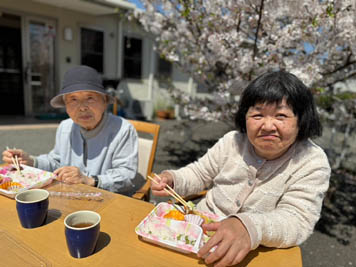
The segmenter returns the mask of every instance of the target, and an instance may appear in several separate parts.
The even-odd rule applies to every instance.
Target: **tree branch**
[[[257,26],[255,36],[254,44],[253,59],[253,61],[257,53],[257,48],[258,36],[261,24],[263,8],[264,6],[264,0],[261,0],[261,3],[259,11],[259,17]]]

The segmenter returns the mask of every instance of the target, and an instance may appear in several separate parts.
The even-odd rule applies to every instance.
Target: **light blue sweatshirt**
[[[105,113],[103,119],[96,128],[91,131],[86,131],[70,119],[65,120],[61,122],[57,130],[55,147],[47,154],[41,155],[35,158],[35,167],[49,171],[53,171],[64,166],[74,166],[80,168],[81,172],[87,176],[97,175],[99,180],[98,187],[112,192],[124,194],[130,194],[135,187],[134,182],[138,166],[138,137],[135,128],[126,120],[120,117]]]

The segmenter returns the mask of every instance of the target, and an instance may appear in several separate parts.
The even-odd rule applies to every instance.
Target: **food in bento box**
[[[3,178],[4,177],[5,177],[12,180],[12,181],[20,183],[24,187],[25,187],[29,186],[38,181],[42,180],[44,177],[51,176],[52,174],[48,172],[33,168],[29,167],[25,167],[25,168],[21,166],[21,174],[20,176],[17,170],[17,169],[12,166],[8,166],[8,167],[2,169]]]
[[[194,211],[193,209],[192,214],[200,216],[204,221],[204,225],[205,224],[211,223],[216,221],[215,220],[211,218],[210,218],[202,213],[202,212],[195,210]]]
[[[143,230],[144,231],[148,234],[159,237],[163,240],[176,242],[177,244],[188,245],[194,246],[196,241],[198,237],[197,235],[188,235],[193,233],[189,232],[188,231],[186,225],[180,225],[175,228],[170,228],[166,226],[166,222],[156,218],[150,220],[144,225]]]
[[[12,171],[17,172],[18,170],[15,166],[11,166],[9,170],[11,172]],[[24,169],[20,164],[19,166],[19,170],[22,171]]]
[[[163,216],[163,218],[189,222],[197,225],[200,226],[203,224],[207,224],[219,221],[221,218],[218,216],[214,214],[210,214],[201,212],[195,209],[195,205],[193,203],[189,202],[189,203],[193,209],[186,215],[179,211],[169,204],[165,203],[164,208],[165,206],[165,212]],[[203,237],[202,238],[204,243],[206,243],[215,233],[215,231],[204,231]]]
[[[192,252],[196,253],[199,249],[201,239],[202,235],[202,229],[198,226],[184,221],[172,220],[168,220],[161,217],[149,216],[144,219],[135,229],[136,233],[141,236],[144,240],[185,253],[189,253]]]
[[[212,222],[216,222],[211,218],[196,210],[193,210],[189,212],[189,215],[192,215],[190,216],[188,216],[179,211],[175,209],[172,209],[165,213],[163,217],[167,219],[173,219],[181,221],[189,221],[196,224],[201,225],[202,223],[207,224]],[[201,220],[198,218],[196,217],[200,217],[202,219]]]
[[[214,214],[197,211],[195,213],[199,214],[199,216],[195,214],[184,214],[178,210],[175,206],[165,202],[161,202],[147,215],[135,229],[136,233],[141,236],[144,240],[185,253],[197,253],[202,246],[209,240],[210,236],[203,232],[201,225],[205,219],[208,222],[219,221],[221,217]],[[182,221],[182,215],[184,219]]]
[[[15,192],[24,187],[19,183],[15,182],[8,181],[10,182],[5,182],[0,185],[0,188],[8,191],[15,191]]]
[[[177,210],[170,210],[169,212],[168,210],[168,214],[167,212],[163,217],[167,219],[173,219],[181,221],[184,221],[185,219],[185,217],[183,213]]]
[[[9,177],[7,177],[0,175],[0,185],[2,185],[2,184],[7,182],[11,182],[13,180]]]
[[[49,172],[36,168],[24,165],[21,166],[21,170],[20,174],[17,169],[10,165],[8,165],[0,168],[0,178],[2,178],[0,182],[1,185],[0,190],[0,194],[12,198],[14,198],[19,191],[24,190],[31,188],[40,188],[45,186],[52,182],[55,177],[53,173]]]
[[[204,221],[200,216],[192,214],[188,214],[184,216],[185,221],[195,224],[199,226],[201,226],[202,225]]]

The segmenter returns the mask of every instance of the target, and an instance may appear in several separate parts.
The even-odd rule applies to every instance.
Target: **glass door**
[[[26,82],[28,89],[26,99],[28,100],[27,104],[29,113],[36,114],[41,114],[51,112],[52,109],[49,103],[50,99],[54,96],[56,92],[54,84],[54,51],[56,33],[55,28],[55,22],[50,20],[35,18],[26,18],[27,51],[26,60],[26,71],[25,69]]]
[[[24,115],[24,98],[23,83],[22,60],[21,26],[21,18],[22,17],[6,13],[2,13],[0,17],[0,91],[2,101],[0,107],[0,115]]]

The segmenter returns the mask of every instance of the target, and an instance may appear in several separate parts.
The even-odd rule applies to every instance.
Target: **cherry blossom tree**
[[[191,118],[210,120],[232,121],[233,115],[237,109],[238,96],[248,83],[257,76],[267,70],[277,68],[292,72],[305,82],[313,91],[318,102],[319,112],[327,129],[322,141],[333,169],[330,189],[326,201],[326,207],[323,211],[324,230],[328,231],[335,235],[334,225],[329,222],[340,223],[339,216],[335,221],[335,214],[346,215],[347,222],[353,219],[337,207],[347,207],[351,205],[350,191],[342,187],[348,183],[353,186],[356,176],[349,174],[345,176],[343,171],[349,169],[343,165],[346,159],[352,159],[356,156],[351,146],[351,138],[356,129],[356,93],[351,97],[335,94],[331,87],[335,82],[344,80],[356,74],[356,23],[355,0],[141,0],[145,7],[145,12],[136,12],[135,16],[142,24],[146,30],[155,36],[157,50],[164,58],[173,62],[192,77],[198,83],[206,87],[210,93],[210,97],[205,99],[192,97],[171,86],[171,94],[184,108],[186,114]]]
[[[175,88],[170,89],[175,100],[185,107],[185,111],[190,117],[208,120],[230,120],[236,111],[238,96],[249,81],[269,69],[284,69],[296,75],[312,88],[324,88],[339,80],[347,78],[356,61],[356,41],[355,0],[349,0],[203,0],[141,0],[145,7],[144,12],[135,12],[135,16],[142,24],[146,30],[155,36],[157,50],[164,58],[173,62],[180,67],[183,72],[190,74],[197,83],[205,87],[211,93],[209,98],[194,98]]]

